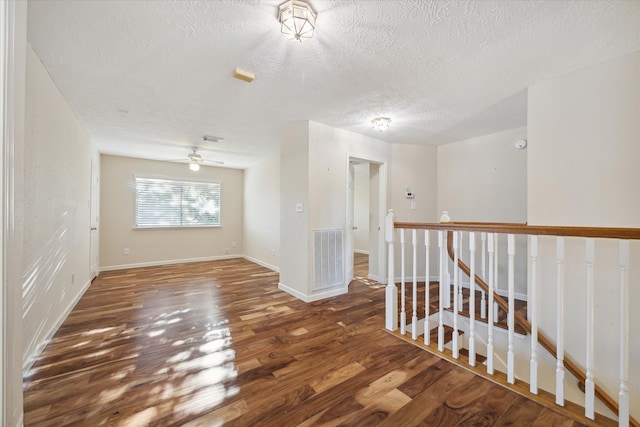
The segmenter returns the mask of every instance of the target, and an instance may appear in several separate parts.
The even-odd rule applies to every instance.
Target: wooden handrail
[[[618,415],[619,409],[618,403],[596,384],[595,387],[595,395],[611,410]],[[586,374],[582,372],[581,368],[569,357],[565,354],[564,361],[564,365],[568,371],[572,373],[579,381],[579,383],[584,384],[586,380]],[[546,349],[552,356],[556,357],[557,349],[554,343],[542,333],[538,330],[538,341],[542,347]],[[514,319],[517,324],[527,331],[531,335],[531,325],[528,320],[515,310],[514,315]],[[448,231],[447,236],[447,249],[450,259],[454,261],[453,243],[452,230],[445,228]],[[494,299],[503,310],[509,311],[508,303],[498,294],[494,290]],[[485,292],[489,292],[489,286],[484,280],[475,274],[475,283],[479,285]],[[458,258],[458,266],[469,278],[471,273],[470,268]],[[630,426],[636,427],[640,427],[640,425],[634,418],[630,417]],[[529,233],[520,233],[524,235]],[[494,309],[490,306],[489,309]]]
[[[469,231],[512,234],[539,235],[554,236],[598,238],[608,238],[634,240],[640,240],[640,228],[585,227],[567,226],[539,226],[517,223],[462,222],[432,223],[399,222],[394,222],[394,228],[417,229],[426,229],[452,231]]]

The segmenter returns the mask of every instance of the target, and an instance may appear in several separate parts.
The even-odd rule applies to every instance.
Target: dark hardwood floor
[[[365,278],[351,282],[349,294],[307,304],[277,289],[278,274],[243,259],[135,269],[102,273],[92,284],[25,378],[24,403],[26,426],[307,426],[311,425],[342,426],[575,426],[582,425],[384,332],[384,287]],[[363,277],[362,269],[356,268],[356,276]]]

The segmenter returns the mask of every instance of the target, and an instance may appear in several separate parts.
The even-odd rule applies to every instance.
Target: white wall
[[[281,250],[283,259],[292,260],[281,265],[281,287],[299,297],[306,300],[318,299],[338,293],[346,292],[346,285],[320,292],[313,292],[311,283],[312,249],[309,236],[313,230],[328,229],[346,229],[346,195],[349,158],[371,161],[385,165],[379,175],[383,182],[389,183],[388,187],[383,184],[384,194],[380,194],[381,199],[390,201],[388,207],[393,209],[397,205],[402,216],[398,219],[421,218],[434,220],[437,216],[436,205],[436,148],[427,146],[393,145],[373,138],[309,121],[306,133],[303,124],[285,139],[281,148],[282,184],[281,229]],[[405,205],[404,191],[409,184],[418,195],[416,211]],[[380,226],[379,236],[384,236],[384,217],[380,215],[374,231]],[[295,201],[305,202],[305,212],[300,214],[295,213]]]
[[[0,268],[2,275],[2,289],[0,289],[0,366],[0,424],[13,427],[23,426],[23,402],[22,389],[24,356],[23,352],[22,261],[23,254],[22,245],[24,227],[23,208],[24,189],[23,184],[24,123],[25,117],[26,50],[27,2],[3,2],[0,6],[0,21],[4,23],[12,22],[14,26],[4,25],[0,27],[0,38],[3,44],[1,49],[3,65],[0,69],[0,113],[5,120],[0,121],[0,139],[2,143],[0,157],[0,178],[4,200],[3,209],[0,215],[2,222],[2,249],[3,262]],[[9,45],[12,49],[6,50]]]
[[[519,150],[514,147],[514,142],[520,138],[527,138],[527,129],[523,127],[478,137],[438,147],[438,212],[448,211],[452,221],[497,222],[527,223],[527,149]],[[518,236],[516,240],[516,271],[515,290],[519,299],[526,299],[527,291],[527,258],[526,237]],[[505,291],[508,286],[507,282],[508,274],[507,267],[506,236],[500,234],[499,239],[498,255],[500,263],[497,279],[497,289]],[[468,259],[467,251],[468,241],[463,243],[462,259]],[[477,264],[480,269],[481,255],[478,250]],[[480,248],[480,237],[477,236],[477,247]]]
[[[29,48],[27,52],[26,87],[25,155],[24,160],[24,224],[23,249],[23,312],[24,366],[29,366],[90,284],[90,261],[89,256],[90,216],[89,207],[90,193],[91,159],[97,159],[97,152],[91,146],[88,135],[61,94],[34,52]]]
[[[437,148],[433,146],[394,144],[390,146],[391,152],[389,208],[394,210],[396,221],[401,222],[437,222],[438,217],[437,208]],[[424,280],[425,272],[424,252],[424,233],[420,230],[417,234],[417,274],[420,280]],[[438,259],[436,234],[430,233],[430,278],[437,277],[436,264]],[[411,259],[411,232],[405,231],[405,278],[409,278],[412,272]],[[396,233],[395,258],[395,275],[398,280],[401,276],[401,262],[399,238]],[[408,187],[414,194],[414,199],[406,199],[406,193]],[[414,203],[415,209],[411,208]]]
[[[197,172],[190,171],[186,164],[146,160],[114,156],[101,155],[101,203],[100,256],[101,270],[164,264],[202,260],[227,258],[242,255],[243,199],[243,170],[204,166]],[[135,191],[134,178],[135,174],[154,175],[178,178],[221,181],[221,226],[212,228],[158,229],[137,230],[133,228],[135,219]],[[123,248],[129,248],[129,255],[123,255]]]
[[[251,260],[279,272],[280,258],[280,157],[275,157],[263,161],[244,171],[244,221],[243,234],[244,240],[243,247],[245,256]]]
[[[439,216],[437,209],[437,183],[439,166],[437,162],[437,147],[431,146],[396,144],[391,145],[390,189],[389,208],[394,210],[396,221],[409,222],[436,222]],[[414,195],[413,199],[406,199],[406,188],[410,188]],[[415,209],[412,209],[412,203],[415,203]]]
[[[369,218],[370,214],[369,197],[369,163],[363,163],[354,164],[355,177],[354,175],[354,226],[358,228],[354,230],[354,251],[360,253],[369,254]]]
[[[281,146],[281,167],[280,182],[281,186],[280,211],[280,250],[281,258],[286,261],[280,267],[280,288],[304,300],[309,293],[310,263],[310,255],[308,247],[309,234],[308,219],[310,207],[308,203],[309,183],[308,122],[301,122],[292,125],[283,139]],[[296,212],[297,203],[302,203],[303,213]]]
[[[640,52],[532,86],[529,90],[528,119],[528,220],[533,225],[570,225],[620,227],[640,227],[640,198],[636,195],[640,183],[640,143]],[[596,379],[611,396],[618,397],[619,308],[620,293],[617,243],[599,239],[596,244],[595,278],[596,282],[596,349],[595,353]],[[585,293],[584,242],[580,239],[568,239],[566,243],[566,273],[565,320],[566,351],[583,366],[585,362]],[[542,239],[540,251],[540,283],[545,303],[540,307],[541,328],[549,337],[555,337],[555,239]],[[640,310],[630,312],[631,354],[629,366],[631,411],[636,419],[640,418],[640,342],[637,338],[640,321]],[[632,242],[631,275],[629,297],[630,306],[640,299],[640,271],[640,243]]]
[[[292,127],[283,141],[281,148],[281,201],[281,249],[282,259],[288,259],[281,266],[281,280],[280,287],[302,299],[308,301],[347,292],[347,284],[338,285],[333,288],[313,292],[311,279],[312,267],[312,242],[310,238],[313,230],[332,229],[346,229],[346,193],[348,160],[352,157],[384,163],[388,162],[388,144],[372,138],[313,122],[305,122]],[[295,203],[304,203],[304,213],[295,213]]]
[[[510,222],[518,222],[523,223],[527,221],[527,149],[519,150],[514,147],[515,139],[527,137],[527,128],[518,128],[445,145],[438,146],[438,211],[447,210],[453,221]]]

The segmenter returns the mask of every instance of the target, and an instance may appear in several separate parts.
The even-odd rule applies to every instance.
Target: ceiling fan
[[[198,171],[201,164],[222,165],[225,163],[221,161],[203,159],[201,155],[197,153],[198,147],[193,146],[195,147],[191,147],[192,153],[189,153],[187,159],[189,163],[189,168],[193,171]]]

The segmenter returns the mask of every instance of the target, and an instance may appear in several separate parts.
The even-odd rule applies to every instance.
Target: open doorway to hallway
[[[384,164],[362,159],[349,157],[349,176],[347,224],[347,250],[351,252],[347,254],[348,261],[353,264],[353,274],[350,278],[380,282],[385,276],[384,265],[384,232],[383,228],[384,214],[386,207],[386,184]]]

